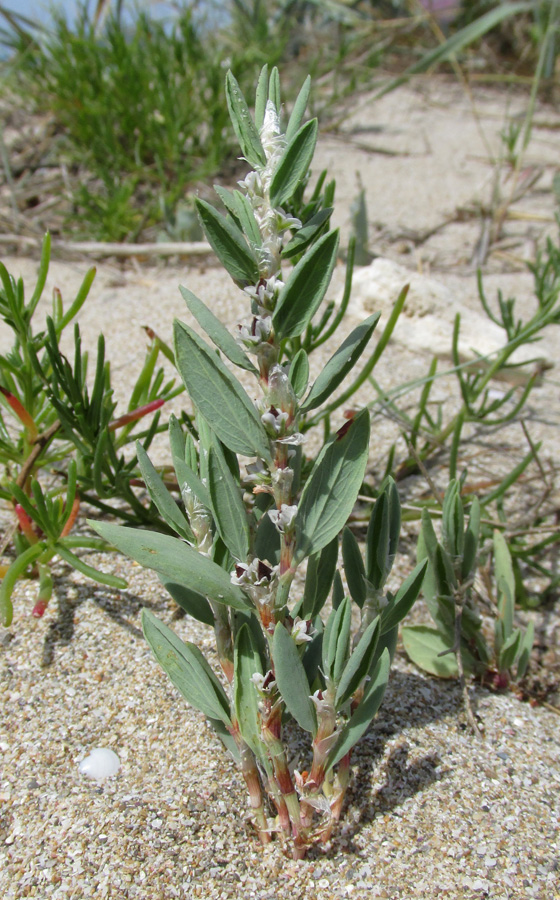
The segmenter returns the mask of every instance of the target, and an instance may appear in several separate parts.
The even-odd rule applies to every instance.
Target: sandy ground
[[[461,725],[457,687],[422,676],[399,652],[388,695],[374,725],[354,756],[354,779],[342,828],[330,846],[301,863],[286,862],[278,845],[263,853],[247,833],[243,785],[200,716],[186,707],[151,658],[139,627],[140,608],[146,604],[169,622],[174,611],[152,575],[118,556],[107,556],[95,562],[128,578],[128,590],[114,593],[56,566],[56,595],[42,621],[31,619],[35,584],[23,581],[16,590],[14,624],[1,637],[0,887],[3,898],[160,898],[357,898],[490,898],[500,900],[559,897],[560,736],[555,712],[477,688],[475,699],[487,733],[478,744]],[[438,280],[461,307],[466,320],[480,313],[475,270],[495,203],[510,197],[513,179],[506,165],[497,165],[506,118],[524,110],[526,98],[482,89],[470,98],[453,82],[432,79],[376,101],[364,96],[346,109],[338,133],[322,134],[313,170],[324,168],[338,181],[335,220],[347,242],[351,204],[360,180],[366,191],[372,252]],[[146,352],[142,326],[148,324],[168,340],[174,316],[189,320],[176,285],[184,282],[232,327],[245,316],[243,297],[211,262],[190,267],[141,260],[134,264],[102,263],[80,319],[86,345],[94,348],[98,331],[104,331],[117,395],[125,400]],[[525,315],[532,305],[532,279],[525,266],[547,235],[555,232],[551,182],[558,165],[558,113],[544,105],[539,107],[520,179],[540,171],[540,179],[508,209],[501,234],[490,245],[484,268],[487,297],[515,295]],[[427,372],[431,354],[413,343],[422,318],[411,310],[404,315],[375,375],[385,390]],[[558,466],[558,371],[553,367],[533,395],[527,412],[531,433],[543,441],[542,457],[548,467]],[[514,424],[506,431],[465,448],[463,461],[473,477],[491,478],[527,451],[520,427]],[[112,747],[123,763],[117,776],[99,785],[78,774],[78,762],[95,746]],[[70,301],[88,265],[54,258],[41,311],[48,310],[51,288],[56,285]],[[378,478],[398,430],[387,418],[375,415],[369,477]],[[558,614],[536,616],[542,659],[558,642]],[[182,619],[176,630],[211,654],[211,638],[198,623]],[[4,256],[5,265],[31,288],[37,261]],[[552,326],[537,352],[555,364],[560,346],[558,326]],[[343,326],[346,334],[363,314],[363,301],[356,296]],[[435,395],[454,404],[452,382],[443,380]],[[343,265],[335,273],[331,297],[341,291]],[[153,449],[156,461],[166,460],[166,440]],[[450,309],[439,307],[441,321],[451,321]],[[409,564],[406,539],[401,569]],[[416,487],[403,483],[403,498]],[[2,351],[8,335],[0,332]]]

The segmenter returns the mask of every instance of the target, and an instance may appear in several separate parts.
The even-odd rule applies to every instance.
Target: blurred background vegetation
[[[250,89],[263,63],[280,65],[295,86],[307,72],[314,76],[313,110],[325,125],[344,96],[360,88],[374,89],[396,84],[413,72],[460,64],[471,78],[537,83],[540,90],[553,89],[559,39],[559,0],[508,3],[491,0],[236,0],[183,3],[175,6],[156,4],[133,5],[123,0],[98,0],[51,13],[42,20],[9,11],[6,0],[0,4],[0,41],[3,52],[0,74],[0,139],[4,204],[0,209],[0,231],[38,236],[47,226],[55,236],[115,241],[146,239],[186,240],[198,238],[197,224],[189,206],[189,195],[218,174],[235,174],[236,157],[223,91],[225,71],[231,66],[243,88]]]

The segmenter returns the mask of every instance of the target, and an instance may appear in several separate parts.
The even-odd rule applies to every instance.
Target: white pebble
[[[94,748],[91,752],[79,765],[79,772],[83,775],[96,780],[102,780],[117,773],[120,767],[120,762],[119,758],[115,752],[106,748]]]

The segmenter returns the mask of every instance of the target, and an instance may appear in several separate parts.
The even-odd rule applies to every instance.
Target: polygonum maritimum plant
[[[348,336],[310,387],[306,344],[313,319],[327,291],[337,255],[338,235],[312,222],[298,220],[286,211],[293,196],[306,182],[317,136],[317,120],[302,122],[310,88],[307,80],[296,102],[285,132],[281,130],[278,72],[264,69],[258,82],[254,120],[232,74],[227,74],[226,89],[231,116],[244,157],[253,168],[236,191],[218,190],[227,212],[225,216],[200,199],[196,204],[206,235],[234,282],[246,292],[250,313],[234,338],[203,303],[184,287],[182,296],[211,343],[182,322],[175,323],[175,358],[196,412],[197,439],[184,433],[175,419],[170,422],[171,449],[185,512],[169,496],[158,473],[139,445],[138,457],[145,483],[158,510],[178,534],[177,538],[105,523],[93,526],[108,540],[142,564],[155,570],[175,600],[193,617],[213,628],[223,677],[219,679],[197,646],[182,641],[150,612],[143,611],[143,631],[157,659],[189,703],[205,715],[239,765],[248,788],[254,825],[264,844],[278,831],[298,859],[317,840],[327,840],[339,818],[349,777],[351,749],[371,724],[385,692],[399,623],[417,597],[426,565],[421,562],[394,596],[384,587],[395,556],[400,528],[400,507],[394,482],[383,485],[368,527],[365,560],[347,524],[366,471],[370,434],[369,411],[360,411],[327,440],[313,464],[303,465],[304,417],[328,400],[368,344],[379,316],[371,316]],[[288,717],[310,735],[309,760],[291,761],[282,733]],[[338,565],[339,536],[344,528],[343,556],[351,597],[345,596]],[[232,366],[255,378],[250,394],[233,373]],[[307,562],[304,590],[294,590],[294,575]],[[285,261],[294,259],[294,246],[300,258],[290,271]],[[353,603],[359,623],[353,634]]]

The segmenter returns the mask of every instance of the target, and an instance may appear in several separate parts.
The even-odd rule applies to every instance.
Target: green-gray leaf
[[[231,726],[231,720],[228,700],[224,690],[203,655],[196,645],[184,642],[170,629],[145,608],[142,612],[142,625],[145,637],[156,658],[174,685],[184,697],[188,703],[208,717],[222,721],[227,726]]]
[[[211,349],[191,328],[176,321],[174,330],[177,366],[193,402],[202,414],[222,443],[235,453],[247,456],[258,456],[266,459],[270,457],[269,441],[256,409],[243,387]]]
[[[210,448],[208,456],[208,483],[212,504],[212,509],[219,534],[235,559],[240,560],[246,560],[249,552],[249,529],[246,510],[241,496],[240,487],[233,476],[228,466],[219,442],[215,441]]]
[[[310,696],[310,689],[305,670],[301,661],[296,644],[282,623],[277,623],[274,634],[273,645],[274,670],[278,688],[288,711],[303,729],[315,735],[317,728],[316,716],[314,706]]]
[[[137,441],[136,446],[137,458],[141,473],[151,498],[165,521],[180,535],[190,541],[194,541],[194,536],[187,520],[168,491],[161,477],[154,467],[141,444]]]
[[[301,408],[301,413],[306,413],[319,406],[332,395],[334,391],[354,366],[369,342],[381,314],[376,312],[355,328],[325,365],[313,385]]]
[[[288,142],[295,136],[299,129],[304,116],[310,94],[311,82],[311,76],[308,75],[305,80],[300,90],[293,107],[286,131],[286,138]]]
[[[104,523],[89,521],[90,526],[119,550],[146,567],[152,569],[169,581],[181,584],[210,599],[238,609],[250,608],[250,603],[240,588],[232,584],[228,573],[218,565],[179,539],[160,533],[135,529],[109,523]]]
[[[302,347],[296,354],[290,363],[289,376],[292,386],[297,397],[301,397],[307,388],[309,377],[309,363],[307,353]]]
[[[331,588],[335,574],[338,557],[338,536],[325,546],[321,552],[310,557],[307,567],[304,592],[300,609],[298,613],[302,618],[312,620],[319,614],[325,603]]]
[[[234,653],[234,704],[236,716],[243,739],[260,758],[263,754],[263,744],[260,737],[260,716],[258,707],[259,697],[257,690],[251,679],[254,674],[263,674],[259,653],[254,644],[248,624],[243,624],[237,635]]]
[[[228,71],[226,78],[226,99],[233,127],[243,154],[245,158],[253,167],[258,168],[266,165],[266,158],[258,132],[253,121],[246,101],[239,85],[232,73]]]
[[[389,631],[398,625],[409,612],[417,598],[423,583],[428,564],[428,560],[422,560],[415,568],[405,580],[395,595],[384,609],[381,618],[381,630],[383,634]]]
[[[300,183],[307,173],[314,154],[318,131],[318,124],[317,119],[313,119],[304,124],[288,143],[278,163],[271,181],[270,192],[271,203],[273,207],[282,207],[292,196]]]
[[[351,597],[358,606],[362,608],[366,598],[366,590],[365,569],[361,552],[357,541],[350,529],[346,527],[343,532],[342,541],[342,551],[343,563],[347,582]]]
[[[362,700],[354,713],[342,729],[338,740],[328,758],[326,769],[327,771],[335,765],[341,758],[347,754],[367,730],[378,710],[383,698],[387,686],[390,666],[390,655],[388,650],[384,650],[371,676]]]
[[[364,477],[368,457],[370,428],[369,414],[366,408],[339,431],[332,441],[320,455],[303,490],[296,518],[296,561],[300,561],[308,555],[317,552],[334,538],[348,520]]]
[[[262,68],[258,80],[255,99],[255,113],[254,117],[256,129],[260,130],[263,124],[268,96],[268,85],[269,81],[268,74],[268,66],[266,63]]]
[[[340,708],[347,702],[363,680],[368,674],[372,664],[380,634],[380,617],[378,616],[369,624],[349,658],[338,684],[335,701],[336,709]]]
[[[307,252],[294,268],[280,293],[273,317],[273,322],[277,338],[282,339],[301,335],[313,317],[324,297],[328,288],[336,262],[339,240],[339,234],[337,230],[322,236]]]
[[[220,351],[235,365],[253,373],[257,373],[257,369],[243,351],[231,333],[203,302],[184,286],[180,286],[180,291],[190,311],[209,337]]]
[[[169,579],[164,576],[160,576],[160,580],[165,588],[177,604],[189,615],[194,619],[210,626],[214,626],[215,620],[213,613],[209,604],[205,597],[182,584],[178,584]]]
[[[351,610],[351,600],[346,596],[337,609],[333,609],[327,621],[323,639],[323,670],[326,677],[337,685],[348,658],[350,646]]]
[[[257,282],[259,277],[259,272],[257,259],[242,233],[232,221],[225,218],[203,199],[196,198],[195,202],[206,237],[220,260],[237,285],[243,288]]]
[[[319,211],[310,219],[305,224],[282,249],[282,259],[289,259],[301,253],[315,238],[324,228],[325,224],[329,219],[333,211],[332,206]]]

